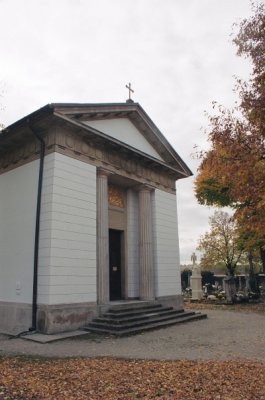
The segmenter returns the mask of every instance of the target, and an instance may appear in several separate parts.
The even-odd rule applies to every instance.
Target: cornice
[[[53,152],[57,152],[67,156],[109,171],[111,173],[119,175],[132,180],[138,183],[147,184],[159,189],[175,193],[175,175],[173,171],[167,171],[164,167],[136,154],[132,154],[128,158],[128,151],[117,147],[111,148],[102,142],[94,142],[80,133],[72,132],[70,128],[66,129],[59,125],[43,135],[46,147],[46,155]],[[32,138],[32,140],[21,144],[19,148],[11,149],[0,157],[0,175],[6,172],[29,162],[39,158],[39,144],[36,139]]]
[[[160,162],[160,167],[166,171],[172,171],[175,175],[175,179],[180,179],[193,175],[187,166],[175,151],[141,106],[137,103],[131,102],[127,103],[99,103],[101,104],[57,103],[49,104],[19,120],[2,131],[0,138],[0,157],[3,152],[10,152],[11,147],[17,147],[20,142],[23,147],[26,139],[24,136],[29,136],[27,129],[28,124],[32,125],[42,136],[51,127],[60,122],[69,127],[76,132],[81,131],[97,144],[117,147],[118,145],[122,149],[127,148],[128,151],[127,156],[132,154],[135,157],[142,157],[149,158],[149,162],[156,166],[159,161],[146,154],[123,143],[114,138],[103,133],[84,124],[84,120],[88,119],[128,118],[145,137],[160,155],[164,162]],[[97,143],[101,141],[108,143]]]
[[[146,184],[150,184],[155,187],[168,190],[175,193],[175,178],[173,173],[164,171],[159,165],[150,165],[149,160],[133,155],[129,159],[126,151],[122,152],[120,148],[110,148],[101,144],[97,144],[90,142],[83,136],[74,134],[70,131],[66,132],[58,129],[56,135],[56,140],[55,151],[60,153],[80,160],[104,169],[115,174]]]

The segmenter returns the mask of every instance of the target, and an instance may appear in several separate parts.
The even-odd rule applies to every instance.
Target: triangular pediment
[[[130,101],[125,103],[103,103],[97,104],[55,103],[47,105],[16,122],[5,129],[0,136],[0,153],[11,147],[14,143],[18,144],[20,139],[25,141],[27,137],[32,137],[32,127],[39,132],[46,132],[53,129],[54,124],[69,129],[75,134],[84,136],[89,143],[94,143],[95,146],[101,146],[106,150],[110,149],[122,152],[124,156],[128,158],[140,159],[154,169],[161,168],[171,174],[175,180],[184,178],[193,175],[191,171],[143,109],[139,104]]]
[[[91,127],[112,137],[126,144],[151,156],[156,158],[161,161],[166,161],[162,159],[162,158],[156,150],[147,140],[143,135],[128,118],[115,118],[111,119],[107,119],[93,120],[83,121],[86,125]]]
[[[53,104],[55,114],[59,113],[68,119],[78,123],[99,133],[103,133],[114,140],[116,140],[149,156],[168,165],[169,167],[177,170],[183,178],[193,174],[188,167],[180,157],[143,109],[139,104],[131,101],[127,103],[79,104]]]

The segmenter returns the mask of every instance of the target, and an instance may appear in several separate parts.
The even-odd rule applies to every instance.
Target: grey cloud
[[[211,101],[216,100],[230,107],[235,98],[232,91],[234,84],[233,75],[247,76],[249,69],[248,63],[237,58],[230,37],[232,23],[250,15],[250,0],[191,0],[187,1],[181,0],[97,0],[44,0],[8,0],[0,2],[1,23],[0,34],[1,69],[0,79],[5,85],[5,93],[1,101],[5,106],[5,110],[1,111],[0,118],[7,125],[49,102],[107,102],[124,101],[128,98],[124,85],[131,81],[135,90],[134,99],[140,103],[195,174],[199,162],[190,158],[194,145],[207,146],[206,136],[200,128],[208,125],[204,110],[211,111]],[[193,178],[178,183],[178,207],[181,257],[185,260],[195,248],[199,235],[208,228],[208,217],[213,211],[197,205],[193,192]]]

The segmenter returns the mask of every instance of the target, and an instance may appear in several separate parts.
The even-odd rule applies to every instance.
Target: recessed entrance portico
[[[154,189],[151,186],[140,184],[135,181],[115,176],[106,170],[99,168],[97,175],[97,222],[98,272],[98,304],[108,304],[109,300],[129,299],[128,287],[130,275],[128,259],[128,231],[133,230],[131,225],[138,226],[134,231],[134,236],[131,250],[137,254],[138,272],[139,277],[134,277],[135,283],[139,286],[135,289],[136,297],[141,300],[153,300],[155,297],[152,223],[152,213],[151,194]],[[126,197],[133,191],[134,193],[134,210],[128,216]],[[123,187],[117,185],[117,183],[123,184]]]

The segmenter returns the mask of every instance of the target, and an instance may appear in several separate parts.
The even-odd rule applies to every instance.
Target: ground
[[[46,344],[33,343],[22,339],[11,339],[0,335],[0,399],[14,399],[18,400],[35,399],[87,399],[91,400],[104,399],[126,400],[137,399],[203,399],[246,400],[265,399],[265,305],[231,307],[215,306],[206,306],[208,319],[171,327],[124,338],[89,336]],[[203,306],[187,305],[186,308]]]

